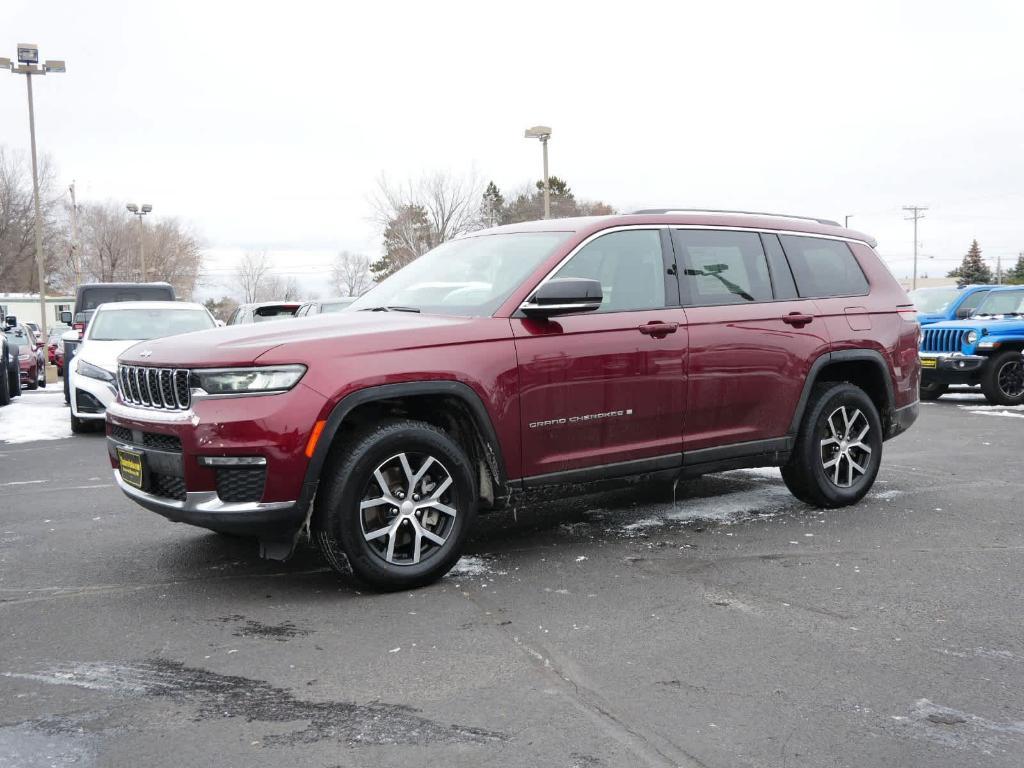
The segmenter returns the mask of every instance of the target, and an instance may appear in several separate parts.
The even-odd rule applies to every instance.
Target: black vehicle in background
[[[294,316],[302,303],[285,301],[283,302],[265,302],[240,305],[228,320],[227,325],[237,325],[257,323],[272,320],[278,320]]]
[[[80,285],[77,290],[73,312],[61,312],[61,322],[71,326],[79,334],[75,337],[69,333],[64,336],[64,397],[66,403],[70,403],[69,378],[67,374],[88,319],[99,305],[106,303],[132,301],[174,301],[176,297],[172,286],[164,281],[150,283],[92,283]]]
[[[15,316],[6,316],[0,306],[0,407],[9,404],[12,397],[18,396],[21,392],[20,381],[19,350],[18,346],[9,341],[5,332],[9,328],[13,328],[17,323]]]

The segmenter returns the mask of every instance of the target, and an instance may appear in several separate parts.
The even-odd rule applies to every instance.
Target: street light
[[[45,269],[42,246],[42,225],[39,190],[32,81],[32,75],[44,75],[48,73],[64,73],[66,69],[64,60],[46,60],[42,66],[39,65],[39,50],[37,44],[17,44],[18,65],[13,64],[9,58],[0,58],[0,68],[5,68],[16,74],[26,75],[28,102],[34,201],[34,230],[39,289],[41,322],[41,334],[45,339],[47,332],[47,321],[45,287]]]
[[[136,216],[138,220],[139,242],[139,256],[141,272],[141,282],[146,282],[147,278],[147,274],[143,234],[143,217],[152,211],[152,205],[147,203],[144,204],[140,207],[134,203],[127,203],[127,210],[132,214]]]
[[[524,138],[535,138],[540,140],[543,148],[543,170],[544,204],[544,219],[550,218],[550,195],[548,165],[548,141],[552,133],[552,129],[547,126],[535,126],[525,130]]]

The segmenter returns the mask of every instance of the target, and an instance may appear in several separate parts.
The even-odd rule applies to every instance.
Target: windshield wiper
[[[381,306],[365,308],[358,311],[386,312],[391,311],[395,311],[416,313],[420,313],[419,308],[395,305],[390,305],[386,306]]]

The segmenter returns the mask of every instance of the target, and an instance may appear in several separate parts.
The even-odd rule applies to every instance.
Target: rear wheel
[[[937,400],[943,395],[947,393],[949,388],[948,384],[936,381],[922,381],[919,388],[920,400],[931,401]]]
[[[442,430],[423,422],[405,420],[384,422],[353,435],[347,448],[328,461],[322,482],[323,492],[317,496],[317,539],[324,556],[335,569],[346,573],[349,567],[356,577],[379,590],[396,590],[423,586],[441,578],[457,562],[477,508],[476,482],[471,463],[460,445]]]
[[[815,386],[798,433],[797,442],[789,461],[782,469],[783,478],[791,492],[799,499],[814,506],[830,508],[855,504],[871,489],[879,469],[882,451],[882,426],[876,407],[864,391],[850,383],[826,383]]]
[[[1007,350],[992,357],[985,366],[981,378],[982,390],[987,401],[993,404],[1012,406],[1024,403],[1024,357],[1020,351]]]

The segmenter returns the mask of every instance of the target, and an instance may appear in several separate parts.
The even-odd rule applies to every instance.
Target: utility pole
[[[70,248],[72,265],[74,273],[74,283],[76,291],[81,281],[81,274],[80,251],[78,228],[78,210],[76,201],[75,184],[73,180],[69,187],[71,202],[71,216],[72,238]]]
[[[844,228],[848,228],[849,223],[849,219],[854,215],[852,214],[846,214],[844,218]]]
[[[997,285],[1001,285],[1002,281],[1001,278],[1002,274],[1001,265],[1001,254],[997,254],[996,261],[996,281]]]
[[[921,206],[903,206],[903,210],[911,212],[911,216],[905,217],[905,220],[911,220],[914,222],[913,226],[914,236],[913,259],[913,269],[912,290],[916,289],[918,260],[918,220],[924,217],[924,212],[929,208]]]
[[[14,65],[9,58],[0,58],[0,68],[6,68],[17,74],[22,74],[26,76],[28,103],[34,200],[34,222],[35,248],[39,288],[40,316],[40,325],[42,337],[47,339],[47,322],[45,284],[45,269],[42,245],[42,219],[40,202],[35,129],[32,76],[65,72],[65,62],[61,60],[48,60],[39,65],[39,50],[37,45],[23,43],[17,45],[18,66]]]
[[[143,216],[152,211],[152,205],[147,203],[144,204],[140,207],[134,203],[128,203],[126,207],[129,212],[138,218],[139,254],[141,277],[140,282],[147,282],[147,274],[144,243]]]

